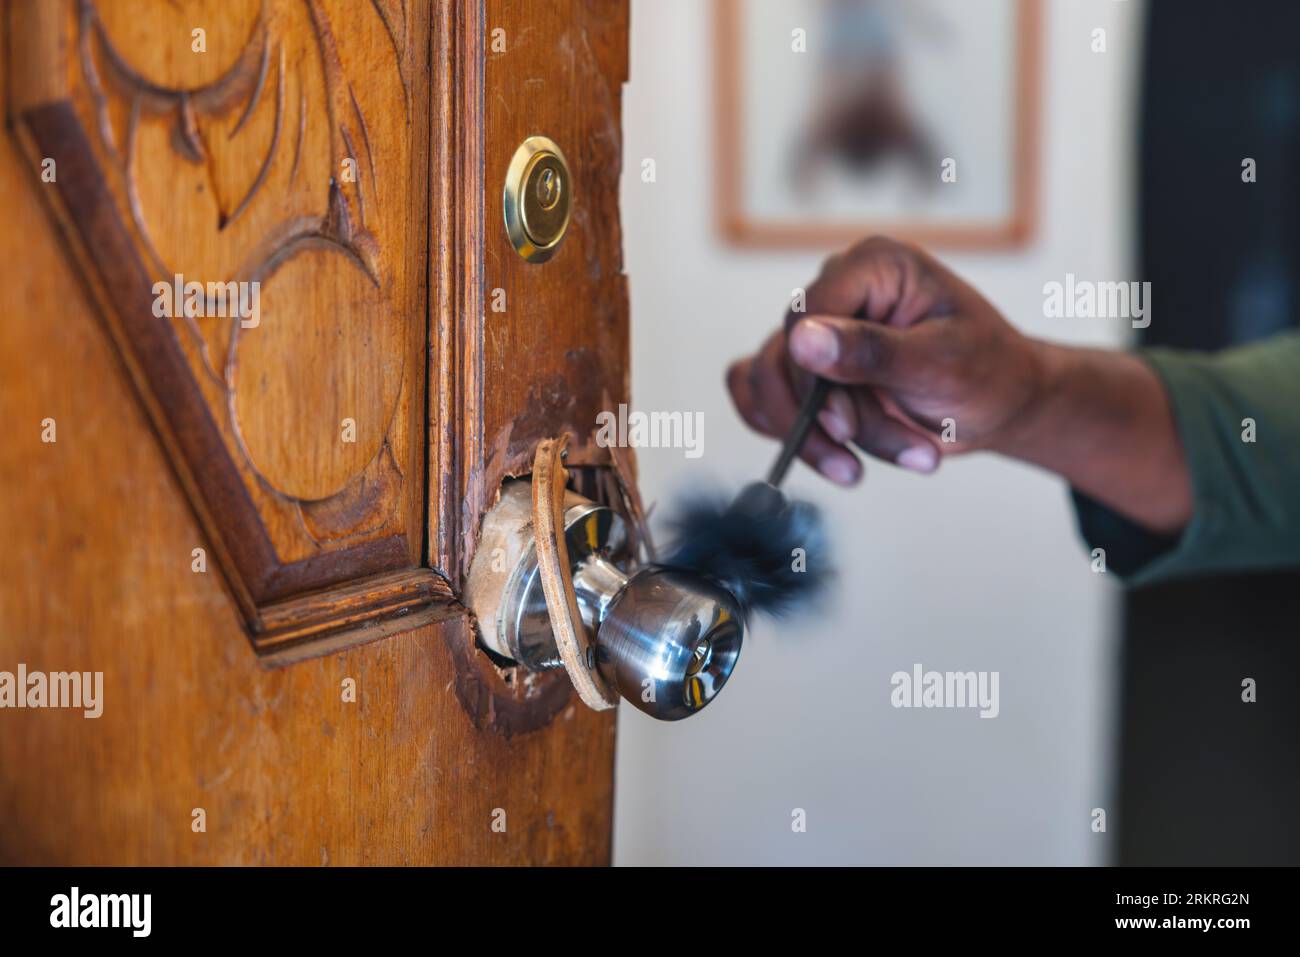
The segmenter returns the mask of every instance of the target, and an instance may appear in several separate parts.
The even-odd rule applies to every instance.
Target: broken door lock
[[[481,540],[472,565],[466,599],[478,620],[481,640],[488,649],[532,672],[566,668],[581,693],[589,681],[603,697],[589,705],[611,707],[616,695],[658,720],[678,720],[700,711],[717,695],[735,667],[743,637],[743,617],[734,596],[701,575],[655,566],[631,569],[625,522],[615,511],[566,490],[557,534],[563,535],[568,575],[579,616],[581,655],[564,656],[546,591],[544,562],[539,561],[533,490],[527,479],[506,482],[498,503],[485,518]]]

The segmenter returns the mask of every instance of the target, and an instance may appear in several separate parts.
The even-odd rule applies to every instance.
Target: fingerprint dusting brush
[[[747,615],[757,611],[778,617],[806,604],[823,590],[830,576],[826,535],[818,508],[809,503],[788,500],[778,487],[799,451],[828,392],[830,384],[819,378],[802,405],[767,480],[747,485],[732,501],[718,493],[703,493],[682,501],[668,526],[673,541],[663,565],[692,570],[715,580],[735,596]]]

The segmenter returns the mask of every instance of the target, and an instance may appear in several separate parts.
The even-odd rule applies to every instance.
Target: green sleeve
[[[1153,348],[1140,352],[1166,386],[1189,467],[1194,501],[1192,520],[1179,538],[1158,538],[1078,492],[1073,493],[1081,532],[1091,546],[1106,549],[1107,568],[1135,585],[1173,578],[1300,566],[1300,332],[1292,332],[1214,355]],[[1248,441],[1250,421],[1254,421],[1254,441]]]

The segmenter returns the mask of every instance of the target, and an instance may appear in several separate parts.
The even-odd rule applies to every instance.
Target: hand
[[[757,355],[738,361],[728,371],[728,385],[737,408],[749,426],[780,439],[792,424],[800,401],[816,374],[836,383],[800,456],[833,482],[850,486],[860,479],[863,469],[850,443],[873,456],[925,474],[934,471],[943,455],[983,448],[1012,448],[1040,400],[1048,377],[1048,356],[1040,344],[1021,335],[977,292],[923,252],[887,239],[873,237],[830,259],[805,295],[805,312],[787,312],[784,329],[768,339]]]

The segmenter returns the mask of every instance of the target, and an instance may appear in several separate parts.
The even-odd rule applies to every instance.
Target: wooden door
[[[609,463],[590,440],[598,412],[627,399],[627,321],[618,209],[621,89],[626,75],[627,5],[615,0],[4,0],[2,91],[9,127],[0,144],[0,291],[0,407],[5,425],[0,458],[0,673],[102,673],[101,715],[47,705],[0,709],[0,863],[607,863],[610,850],[614,717],[585,708],[562,673],[527,680],[479,651],[471,618],[458,600],[483,516],[505,477],[526,474],[540,439],[572,432],[574,461],[596,474]],[[537,133],[562,146],[574,176],[572,224],[556,256],[542,265],[523,261],[503,228],[501,189],[515,147]]]

